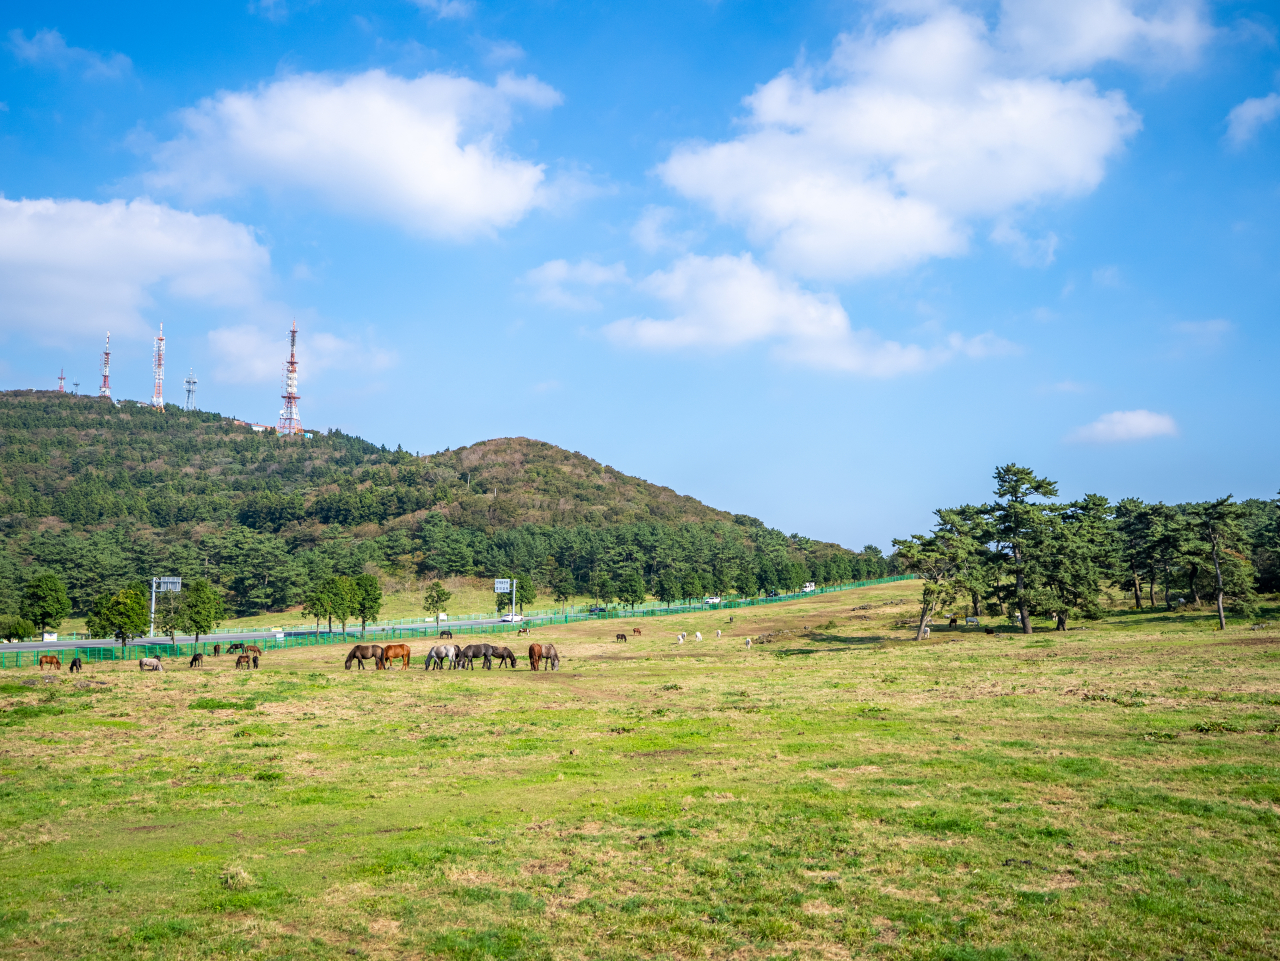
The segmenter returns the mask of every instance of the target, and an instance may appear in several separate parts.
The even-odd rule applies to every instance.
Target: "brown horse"
[[[541,644],[534,643],[529,646],[528,653],[531,671],[538,671],[542,657],[542,653],[543,649]]]
[[[618,642],[626,643],[629,637],[624,633],[619,633],[615,635],[615,641]]]
[[[251,661],[249,655],[245,654],[239,654],[237,658],[235,666],[237,670],[241,668],[247,669],[251,669]]]
[[[213,657],[219,657],[222,649],[220,644],[215,644],[213,650]]]
[[[377,645],[356,645],[350,650],[345,663],[345,669],[350,670],[353,661],[356,661],[360,670],[364,670],[364,660],[371,658],[375,660],[376,667],[379,671],[385,667],[383,658],[384,652],[382,647]]]
[[[506,666],[508,660],[511,668],[516,668],[516,657],[512,651],[506,647],[494,647],[492,651],[492,656],[498,659],[498,667]]]
[[[526,634],[530,634],[530,630],[527,626],[522,628],[518,629],[517,634],[519,635]]]
[[[632,632],[633,635],[641,635],[642,631],[640,627],[633,627]]]
[[[192,668],[203,667],[204,654],[197,652],[192,657],[188,666]]]
[[[391,662],[398,658],[402,660],[402,667],[407,670],[410,666],[411,652],[410,646],[403,644],[386,645],[383,649],[383,656],[387,669],[391,669]]]
[[[43,672],[46,665],[50,666],[57,670],[61,670],[61,662],[58,656],[54,655],[41,655],[39,659],[39,666]]]
[[[256,645],[248,645],[245,649],[245,653],[252,655],[262,655],[263,653],[262,649]]]

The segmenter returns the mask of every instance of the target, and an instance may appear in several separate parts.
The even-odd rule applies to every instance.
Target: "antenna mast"
[[[111,399],[111,389],[109,380],[110,360],[110,354],[109,343],[110,335],[108,330],[106,337],[106,345],[103,352],[101,365],[102,381],[99,392],[99,396]]]
[[[165,339],[163,333],[163,323],[160,323],[160,334],[154,339],[153,365],[154,375],[154,384],[153,397],[151,403],[152,407],[160,410],[164,410],[163,392]]]
[[[61,368],[58,380],[59,384],[58,388],[58,392],[65,393],[65,369]]]
[[[197,383],[197,379],[192,368],[188,376],[184,381],[184,385],[186,390],[186,401],[185,410],[190,411],[195,409],[195,398]]]
[[[281,411],[277,427],[277,434],[300,434],[303,430],[298,409],[297,379],[296,342],[297,330],[295,318],[290,335],[290,357],[284,369],[284,391],[282,395],[285,405]]]

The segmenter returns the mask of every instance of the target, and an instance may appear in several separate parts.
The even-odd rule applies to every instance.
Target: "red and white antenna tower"
[[[102,375],[102,381],[99,392],[99,396],[111,399],[111,389],[109,380],[110,360],[110,354],[109,343],[110,335],[108,330],[106,337],[106,345],[103,352],[101,369]]]
[[[62,368],[59,375],[58,380],[59,383],[58,392],[65,392],[65,375],[64,368]]]
[[[163,325],[161,322],[159,335],[155,338],[153,356],[154,384],[153,397],[150,405],[159,410],[164,410],[163,392],[165,339],[163,333]]]
[[[303,430],[298,409],[299,396],[297,392],[298,367],[296,359],[296,345],[297,329],[295,318],[290,335],[290,357],[284,368],[284,392],[282,396],[286,404],[281,411],[277,427],[277,434],[300,434]]]

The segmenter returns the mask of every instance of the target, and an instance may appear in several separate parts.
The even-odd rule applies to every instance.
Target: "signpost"
[[[511,593],[511,611],[514,621],[516,587],[519,582],[515,579],[495,579],[494,584],[494,590],[495,594]]]
[[[181,577],[152,577],[149,638],[154,636],[154,622],[156,598],[156,593],[171,592],[181,592]]]

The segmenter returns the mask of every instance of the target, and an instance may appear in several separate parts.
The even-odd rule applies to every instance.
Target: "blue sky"
[[[603,4],[458,0],[97,5],[8,3],[0,44],[0,388],[55,387],[58,369],[95,392],[104,335],[111,330],[115,396],[149,398],[151,341],[163,322],[168,347],[166,399],[181,402],[181,378],[195,369],[200,407],[274,424],[290,322],[299,322],[303,423],[425,452],[515,433],[547,440],[771,525],[858,547],[927,528],[933,508],[986,498],[994,466],[1016,460],[1059,481],[1064,494],[1175,500],[1274,495],[1279,485],[1274,431],[1280,243],[1280,19],[1273,4],[1145,0],[776,4],[695,0]]]

